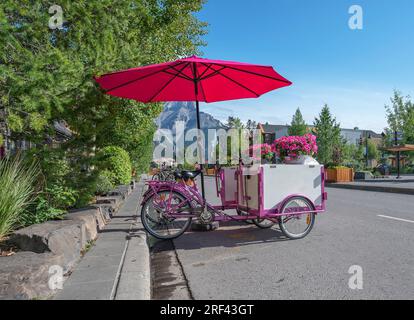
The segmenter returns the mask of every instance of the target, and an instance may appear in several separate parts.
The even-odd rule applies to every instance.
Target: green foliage
[[[291,136],[302,136],[306,134],[308,130],[308,128],[304,120],[301,112],[299,108],[298,108],[293,116],[291,124],[288,130],[288,135]]]
[[[10,129],[10,130],[20,133],[22,132],[24,128],[24,124],[23,119],[19,116],[15,114],[10,114],[7,119],[7,123]]]
[[[2,134],[0,134],[0,145],[1,147],[4,143],[4,138]]]
[[[123,149],[119,147],[115,146],[108,146],[99,151],[97,155],[96,165],[99,171],[106,171],[105,175],[110,181],[113,185],[122,184],[130,184],[132,170],[130,158],[128,153]]]
[[[172,60],[181,57],[200,53],[199,48],[204,44],[201,38],[205,33],[206,24],[197,20],[194,14],[202,8],[204,0],[125,0],[113,1],[89,0],[63,0],[58,3],[63,11],[64,26],[60,29],[48,29],[50,2],[41,0],[26,1],[4,0],[0,2],[0,108],[8,109],[7,120],[13,135],[43,146],[46,134],[49,138],[55,138],[56,133],[53,127],[53,120],[65,120],[73,133],[70,139],[53,150],[43,147],[31,151],[31,156],[40,160],[45,156],[42,166],[45,186],[53,189],[56,185],[77,190],[76,206],[87,204],[93,197],[99,172],[92,169],[96,151],[112,145],[119,146],[128,152],[134,167],[139,174],[148,168],[152,154],[152,139],[155,129],[154,120],[161,111],[161,104],[145,104],[104,95],[93,80],[93,76],[113,71]],[[126,174],[121,180],[126,181]]]
[[[315,118],[314,123],[314,132],[317,137],[318,153],[317,157],[318,161],[324,164],[329,165],[327,164],[339,165],[342,161],[342,152],[341,148],[343,144],[341,140],[340,129],[340,124],[336,122],[336,120],[331,114],[328,106],[326,104],[322,109],[321,113],[319,114],[319,118]]]
[[[107,170],[102,170],[99,174],[97,178],[96,177],[95,186],[96,194],[102,195],[107,193],[112,190],[115,186],[114,185],[111,181],[115,180],[114,179],[114,174]]]
[[[395,90],[394,95],[391,99],[392,106],[385,106],[387,116],[388,128],[386,129],[387,137],[386,145],[391,146],[394,142],[394,131],[402,132],[403,135],[401,143],[414,144],[414,104],[409,96],[403,97],[401,93]]]
[[[364,154],[364,150],[363,146],[357,146],[353,144],[344,143],[342,149],[343,154],[342,155],[342,162],[345,166],[350,167],[357,171],[361,170],[364,166],[365,162]]]
[[[228,128],[241,129],[245,128],[245,126],[241,120],[241,119],[237,117],[229,116],[227,121],[226,125]]]
[[[25,165],[19,158],[11,159],[0,159],[0,240],[14,230],[19,224],[23,214],[34,198],[34,183],[39,173],[38,165]]]
[[[63,219],[64,213],[65,215],[65,210],[59,209],[51,206],[49,200],[45,194],[39,194],[37,198],[31,206],[29,210],[24,212],[20,220],[21,226],[28,226],[45,222],[50,220],[54,220]]]
[[[371,160],[378,160],[380,156],[380,154],[377,147],[375,143],[368,139],[367,146],[368,144],[368,159]]]

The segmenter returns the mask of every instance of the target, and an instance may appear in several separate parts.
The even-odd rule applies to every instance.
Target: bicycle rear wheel
[[[143,205],[141,211],[141,218],[144,228],[153,236],[159,239],[165,240],[177,238],[184,233],[191,224],[192,218],[190,217],[172,217],[167,214],[167,210],[168,210],[178,216],[180,211],[187,215],[191,212],[191,204],[183,195],[177,192],[165,191],[161,191],[151,196]]]
[[[300,239],[305,237],[312,230],[315,220],[315,210],[314,206],[310,201],[303,197],[296,196],[289,199],[283,206],[280,213],[288,213],[279,218],[279,226],[281,230],[285,236],[291,239]],[[296,210],[296,212],[300,211],[309,212],[299,215],[292,215]]]

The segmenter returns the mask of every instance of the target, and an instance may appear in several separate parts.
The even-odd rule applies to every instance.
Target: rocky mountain
[[[157,118],[156,123],[159,129],[168,130],[172,130],[171,134],[172,134],[173,141],[167,141],[169,140],[168,136],[164,136],[164,144],[167,142],[174,146],[174,155],[175,157],[179,151],[182,156],[184,150],[178,151],[176,142],[182,137],[184,141],[184,147],[186,148],[194,142],[192,139],[188,140],[184,139],[185,135],[188,130],[197,128],[196,119],[196,107],[194,102],[171,102],[164,105],[164,109],[160,116]],[[200,124],[206,138],[205,145],[205,156],[207,160],[211,151],[215,150],[216,136],[213,132],[213,138],[208,139],[208,129],[216,129],[225,128],[225,126],[218,120],[209,114],[204,112],[200,112]],[[176,123],[179,121],[184,122],[184,137],[179,133],[176,132]],[[154,143],[156,147],[161,141]],[[163,153],[162,157],[166,156]]]
[[[156,121],[158,128],[162,129],[166,129],[175,130],[175,124],[177,121],[181,121],[185,122],[185,127],[188,131],[188,129],[196,128],[196,108],[194,102],[169,102],[171,103],[166,103],[163,111]],[[224,128],[224,125],[218,120],[209,114],[204,112],[200,112],[200,123],[202,129],[219,128]]]

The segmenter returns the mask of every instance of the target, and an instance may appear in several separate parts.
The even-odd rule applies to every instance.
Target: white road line
[[[401,221],[405,222],[414,223],[414,221],[412,220],[408,220],[394,217],[382,215],[378,215],[378,217],[386,218],[389,219]]]

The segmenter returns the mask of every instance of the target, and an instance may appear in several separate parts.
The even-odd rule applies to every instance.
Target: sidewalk
[[[409,179],[401,180],[388,180],[383,179],[379,180],[361,181],[357,181],[346,183],[327,183],[325,187],[348,189],[361,190],[370,191],[392,193],[405,194],[414,195],[414,180]]]
[[[80,261],[63,285],[63,289],[55,295],[54,300],[105,300],[128,299],[135,300],[150,299],[150,262],[146,234],[137,215],[143,191],[144,184],[142,180],[125,202],[116,215],[99,235],[94,245]]]

